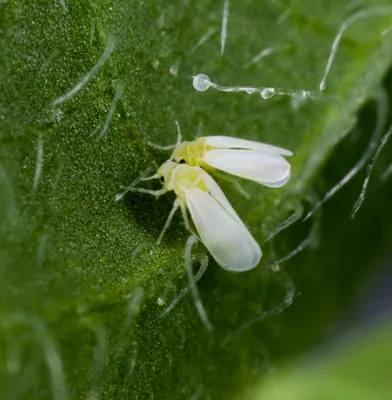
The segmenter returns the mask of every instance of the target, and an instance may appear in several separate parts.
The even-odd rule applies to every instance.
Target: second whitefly
[[[267,187],[276,188],[283,186],[290,179],[291,167],[289,163],[283,156],[292,156],[292,152],[282,148],[258,142],[225,136],[208,136],[199,138],[194,141],[186,141],[178,143],[175,147],[172,157],[177,163],[185,163],[191,166],[200,166],[210,170],[217,169],[236,176],[254,181]]]

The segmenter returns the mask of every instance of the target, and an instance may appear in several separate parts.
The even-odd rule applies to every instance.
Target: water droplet
[[[198,91],[203,92],[209,89],[210,85],[211,82],[209,77],[207,75],[203,74],[199,74],[193,77],[193,85],[194,89]]]
[[[275,94],[275,89],[273,88],[264,88],[260,93],[261,97],[264,99],[268,99],[274,96]]]

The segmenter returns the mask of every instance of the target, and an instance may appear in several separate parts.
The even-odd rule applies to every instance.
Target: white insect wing
[[[252,180],[267,186],[278,187],[286,183],[290,176],[290,172],[291,168],[289,163],[281,155],[254,150],[217,149],[215,150],[207,150],[202,160],[207,164],[213,167],[243,178]]]
[[[247,229],[235,211],[219,186],[210,175],[200,168],[200,172],[203,180],[207,187],[209,192],[214,198],[233,218],[241,225],[246,229]]]
[[[267,144],[248,140],[230,137],[224,136],[207,136],[206,139],[206,144],[213,147],[224,149],[234,148],[241,149],[247,149],[265,151],[265,152],[278,154],[286,156],[291,156],[294,154],[290,151],[282,148]]]
[[[198,233],[203,243],[216,261],[223,269],[234,271],[245,271],[254,268],[259,262],[262,254],[260,247],[243,224],[238,221],[239,217],[235,218],[209,193],[195,188],[186,190],[186,195],[187,205]]]

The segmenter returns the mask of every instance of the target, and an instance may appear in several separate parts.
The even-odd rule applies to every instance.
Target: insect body
[[[192,231],[188,219],[186,209],[189,210],[200,239],[219,265],[226,270],[241,271],[252,269],[259,263],[262,253],[259,246],[247,229],[217,184],[201,167],[184,164],[178,164],[172,161],[167,161],[161,166],[156,174],[149,178],[144,179],[158,178],[164,185],[161,190],[154,191],[130,186],[127,191],[140,192],[158,196],[170,191],[175,191],[176,199],[162,232],[157,242],[159,242],[168,227],[177,209],[181,209],[187,230]],[[116,197],[121,197],[125,192]]]
[[[218,169],[237,176],[255,181],[266,186],[275,188],[283,185],[289,180],[291,168],[289,162],[282,156],[291,156],[292,152],[281,148],[266,144],[247,140],[223,136],[208,136],[189,142],[184,141],[176,145],[172,156],[173,160],[179,163],[185,163],[192,166],[199,166],[209,169]]]

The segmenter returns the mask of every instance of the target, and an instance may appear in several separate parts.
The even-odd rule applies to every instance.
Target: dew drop
[[[260,93],[261,97],[264,99],[268,99],[274,96],[275,94],[275,89],[271,88],[264,88]]]
[[[209,89],[211,83],[210,79],[207,75],[203,74],[199,74],[193,77],[193,85],[194,89],[198,91],[203,92]]]

